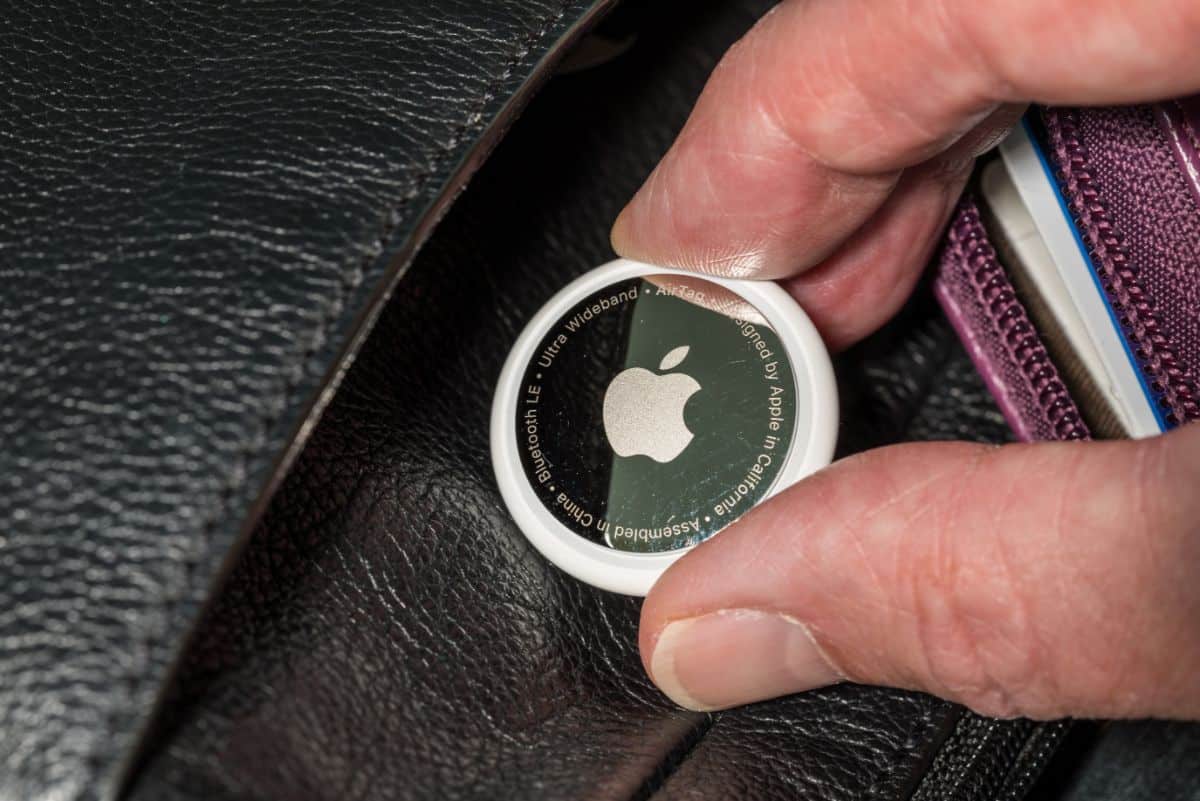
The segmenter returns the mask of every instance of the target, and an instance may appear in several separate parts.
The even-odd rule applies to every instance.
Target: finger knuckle
[[[1046,704],[1057,695],[1049,672],[1045,670],[1047,652],[1037,627],[1033,596],[1022,575],[1010,541],[1001,527],[984,525],[982,518],[971,510],[979,496],[978,477],[986,472],[992,493],[1004,494],[1006,487],[995,485],[996,473],[972,468],[964,472],[949,494],[946,517],[937,527],[925,552],[925,563],[916,567],[913,588],[917,627],[928,673],[935,692],[960,701],[980,713],[996,717],[1014,717]],[[988,452],[981,452],[977,465],[990,459]]]
[[[997,589],[998,582],[994,576],[982,577],[967,569],[949,569],[937,574],[921,588],[922,599],[919,604],[921,637],[935,691],[962,702],[981,713],[996,717],[1011,717],[1025,712],[1028,697],[1045,695],[1037,689],[1044,676],[1038,669],[1041,646],[1028,623],[1017,593],[1010,589]],[[987,598],[978,589],[982,583],[988,585]]]

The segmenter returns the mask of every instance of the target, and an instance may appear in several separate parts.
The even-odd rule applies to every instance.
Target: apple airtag
[[[542,554],[574,577],[601,588],[632,595],[645,595],[659,575],[684,552],[716,534],[766,498],[831,462],[837,433],[837,392],[829,356],[812,323],[791,297],[775,283],[706,277],[619,259],[587,273],[555,295],[522,332],[502,371],[490,419],[492,456],[501,495],[520,528]]]

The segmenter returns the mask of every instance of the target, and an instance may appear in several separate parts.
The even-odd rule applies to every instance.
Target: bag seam
[[[931,727],[933,716],[932,709],[927,706],[921,713],[918,719],[906,734],[904,741],[893,750],[891,756],[891,763],[880,770],[874,778],[865,793],[865,797],[869,799],[877,798],[882,790],[886,780],[891,778],[898,772],[900,765],[896,763],[900,757],[910,758],[918,752],[919,738],[924,736]]]

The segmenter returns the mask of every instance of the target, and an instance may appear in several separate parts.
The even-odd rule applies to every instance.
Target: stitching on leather
[[[927,706],[908,730],[901,741],[890,753],[886,764],[880,768],[867,786],[864,799],[877,798],[886,781],[892,778],[901,765],[897,764],[901,758],[907,760],[917,754],[921,742],[933,724],[933,710]],[[641,801],[646,798],[656,798],[668,787],[671,776],[681,770],[687,762],[693,759],[697,750],[719,723],[719,719],[712,725],[708,726],[689,749],[685,757],[669,775],[663,777],[662,781],[646,795],[639,793],[633,795],[629,801]]]
[[[349,293],[360,285],[371,262],[382,253],[399,221],[399,212],[425,191],[449,157],[466,136],[485,127],[488,118],[483,113],[501,85],[511,77],[520,63],[565,15],[573,0],[560,0],[558,10],[545,16],[539,25],[518,41],[500,72],[489,81],[470,110],[448,140],[440,144],[430,165],[415,175],[415,185],[384,212],[383,230],[376,240],[372,252],[361,259],[349,270],[344,270],[336,293],[327,304],[311,337],[311,344],[293,361],[283,369],[287,378],[274,400],[280,405],[278,411],[261,419],[261,424],[235,458],[231,479],[220,491],[216,511],[201,529],[200,541],[184,559],[182,590],[162,598],[159,608],[164,612],[154,625],[161,627],[174,616],[178,606],[188,598],[198,564],[208,549],[213,534],[231,498],[245,483],[244,472],[258,444],[291,407],[295,390],[305,374],[305,365],[320,348],[344,309],[342,305]],[[140,689],[159,677],[131,673],[128,682],[130,701],[135,700]],[[100,753],[93,750],[89,755],[93,773],[97,773],[102,761]],[[106,717],[110,731],[122,705],[114,705]],[[148,633],[141,641],[146,652],[153,647],[154,635]],[[92,791],[101,792],[99,786],[93,786]]]
[[[657,797],[668,785],[675,774],[692,759],[694,753],[701,745],[719,719],[719,715],[703,714],[691,730],[676,740],[672,746],[655,765],[652,773],[644,779],[639,787],[626,797],[624,801],[649,801]]]

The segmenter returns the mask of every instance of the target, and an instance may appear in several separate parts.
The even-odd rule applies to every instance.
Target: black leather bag
[[[636,654],[637,601],[583,587],[541,561],[507,517],[494,486],[486,443],[491,389],[508,348],[528,316],[570,278],[610,257],[607,226],[676,133],[716,59],[770,4],[769,0],[661,0],[624,6],[601,29],[614,60],[551,77],[562,59],[612,5],[570,0],[388,0],[223,6],[179,0],[126,5],[50,3],[13,10],[1,35],[0,189],[0,799],[228,799],[968,799],[1020,798],[1061,737],[1064,725],[987,720],[920,694],[845,685],[711,716],[682,712],[663,699],[644,676]],[[905,439],[1007,440],[1007,428],[925,289],[884,332],[840,358],[844,453]]]

